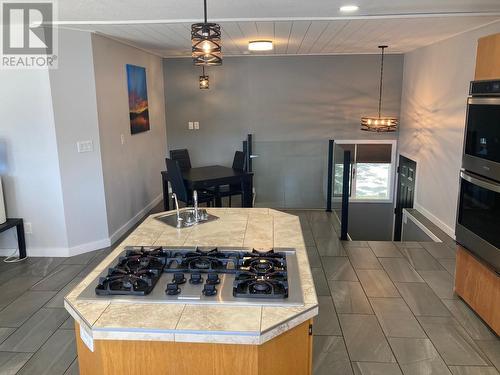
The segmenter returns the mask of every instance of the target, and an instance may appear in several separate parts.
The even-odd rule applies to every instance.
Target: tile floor
[[[500,375],[500,341],[464,303],[453,294],[454,249],[452,243],[435,244],[352,241],[344,244],[337,239],[338,224],[333,216],[320,211],[292,211],[301,219],[320,304],[320,313],[314,324],[314,355],[313,366],[315,375],[377,375],[447,374],[452,375]],[[23,374],[43,375],[78,374],[78,369],[72,320],[63,307],[63,296],[103,259],[110,249],[104,249],[70,258],[31,258],[24,262],[13,264],[0,263],[0,375]]]

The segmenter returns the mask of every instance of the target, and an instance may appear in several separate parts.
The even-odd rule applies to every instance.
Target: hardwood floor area
[[[313,369],[315,375],[412,374],[500,375],[500,341],[469,308],[453,294],[454,249],[447,243],[401,243],[354,241],[346,243],[338,240],[338,224],[333,216],[321,211],[289,211],[300,217],[320,304],[320,312],[314,323]],[[63,308],[63,297],[79,280],[102,260],[111,249],[104,249],[70,258],[31,258],[24,262],[15,264],[0,263],[0,375],[16,374],[57,375],[78,373],[73,321]]]

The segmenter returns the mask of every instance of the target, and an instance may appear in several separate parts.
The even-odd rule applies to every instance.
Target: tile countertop
[[[189,228],[177,229],[164,224],[154,218],[165,213],[151,215],[117,247],[65,297],[64,305],[67,310],[93,340],[138,340],[244,344],[259,345],[287,331],[318,314],[318,303],[301,228],[299,217],[273,209],[261,208],[208,208],[208,212],[218,216],[219,220]],[[304,306],[296,307],[286,307],[168,304],[137,304],[104,301],[100,302],[79,300],[78,296],[98,275],[101,271],[108,267],[125,246],[133,245],[194,246],[240,246],[264,249],[272,247],[292,247],[296,249],[303,294]]]

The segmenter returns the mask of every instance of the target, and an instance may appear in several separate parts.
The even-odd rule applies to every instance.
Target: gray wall
[[[169,148],[188,148],[194,165],[219,164],[230,164],[234,150],[241,148],[241,143],[248,133],[254,133],[256,141],[282,141],[336,139],[396,138],[398,134],[369,134],[358,129],[361,115],[376,114],[378,102],[378,81],[380,65],[380,55],[340,55],[333,56],[247,57],[225,58],[222,66],[208,69],[210,80],[210,90],[200,90],[197,85],[200,69],[193,66],[191,59],[164,59],[167,131]],[[388,115],[399,115],[400,103],[403,60],[402,55],[387,55],[385,67],[384,113]],[[200,131],[188,130],[188,121],[200,121]]]
[[[430,237],[418,226],[410,219],[405,222],[403,220],[402,231],[402,241],[408,241],[429,242],[433,242],[433,239]]]
[[[483,36],[500,32],[500,21],[489,26],[465,33],[441,42],[416,50],[405,55],[399,146],[400,153],[417,162],[417,171],[415,207],[448,234],[453,237],[454,232],[463,140],[465,125],[466,105],[469,83],[474,77],[477,39]]]
[[[68,30],[59,30],[59,44],[58,69],[49,71],[56,132],[66,226],[68,239],[68,246],[77,252],[108,246],[109,244],[100,148],[94,72],[91,39],[91,33]],[[77,153],[77,141],[93,141],[94,151],[86,153]]]
[[[26,236],[29,255],[56,255],[66,251],[67,242],[57,148],[48,71],[39,70],[0,70],[0,100],[2,111],[2,120],[0,124],[0,174],[3,180],[7,213],[8,217],[21,217],[32,224],[33,233]],[[0,248],[7,249],[1,253],[11,253],[13,248],[18,248],[14,229],[0,234]]]
[[[99,133],[109,233],[112,241],[116,239],[141,217],[153,205],[159,202],[162,192],[160,173],[164,168],[164,162],[166,147],[165,112],[162,60],[158,57],[93,33],[92,40],[99,126]],[[130,127],[126,73],[125,67],[126,63],[146,67],[150,122],[151,130],[134,135],[130,134]],[[124,144],[121,143],[121,134],[124,138]]]
[[[376,203],[350,202],[349,207],[349,219],[348,232],[353,240],[360,240],[389,241],[392,239],[393,219],[393,207],[392,203]]]

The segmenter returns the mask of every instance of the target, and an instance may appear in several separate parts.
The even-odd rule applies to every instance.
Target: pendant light
[[[221,33],[220,25],[215,23],[207,23],[207,2],[204,0],[204,22],[192,24],[191,27],[192,55],[194,65],[222,65]]]
[[[361,122],[361,130],[367,131],[378,132],[392,132],[397,131],[398,119],[394,117],[382,117],[381,114],[382,101],[383,83],[384,50],[388,46],[382,45],[377,47],[381,49],[381,63],[380,78],[379,95],[378,112],[378,116],[370,116],[362,117]]]
[[[209,89],[209,76],[205,74],[205,68],[206,67],[202,66],[202,74],[203,75],[199,76],[199,88],[202,89]]]

